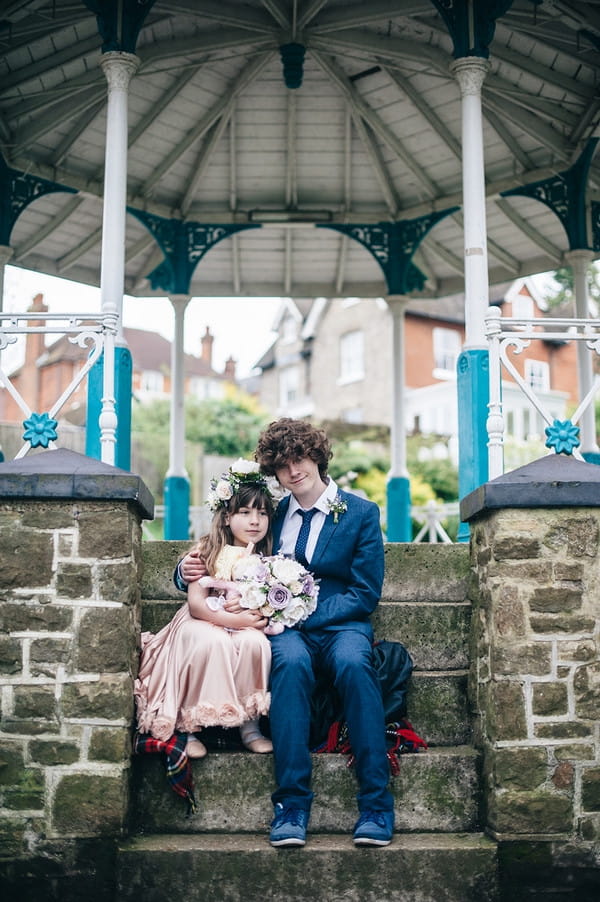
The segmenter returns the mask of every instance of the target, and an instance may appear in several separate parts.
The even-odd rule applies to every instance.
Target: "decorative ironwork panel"
[[[423,289],[426,280],[425,276],[412,261],[412,257],[427,233],[443,218],[457,211],[460,207],[454,207],[442,211],[429,214],[413,219],[391,223],[323,225],[319,224],[319,228],[333,229],[352,238],[362,244],[378,262],[385,276],[388,294],[405,294]]]
[[[45,194],[58,192],[77,193],[75,189],[63,186],[49,180],[27,174],[19,170],[9,167],[0,153],[0,245],[9,245],[13,227],[19,216],[28,205]]]
[[[437,8],[447,27],[454,44],[453,57],[458,58],[470,56],[489,58],[489,47],[494,37],[496,20],[506,12],[512,6],[513,0],[432,0],[433,5]],[[541,0],[533,0],[534,4]]]
[[[540,201],[550,208],[560,220],[568,237],[570,250],[589,248],[587,232],[585,194],[590,165],[599,139],[594,138],[589,141],[577,160],[569,169],[562,171],[547,179],[502,192],[502,196],[523,196],[533,198]]]
[[[260,224],[203,224],[195,222],[164,218],[129,206],[128,211],[138,219],[151,233],[165,255],[165,259],[147,276],[154,290],[158,289],[170,294],[188,294],[192,275],[199,261],[215,244],[237,232],[248,229],[261,228]]]
[[[56,416],[85,378],[102,353],[109,338],[114,341],[115,325],[113,316],[94,317],[77,314],[24,313],[0,313],[0,351],[17,342],[18,336],[35,333],[67,335],[69,341],[89,350],[88,358],[48,411],[37,412],[32,410],[3,368],[0,361],[0,386],[6,390],[23,413],[24,443],[15,458],[22,458],[32,447],[55,447],[58,424]]]

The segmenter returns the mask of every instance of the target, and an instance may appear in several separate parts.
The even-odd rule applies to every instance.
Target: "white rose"
[[[288,587],[293,596],[301,595],[303,584],[301,581],[297,580],[293,580],[293,581],[289,583]]]
[[[259,472],[259,463],[242,458],[238,458],[230,468],[231,472],[237,474],[244,475]]]
[[[274,560],[271,566],[272,571],[276,579],[287,585],[298,580],[302,568],[299,563],[291,559],[282,557]]]
[[[232,566],[232,577],[235,579],[253,580],[258,578],[262,580],[265,574],[265,566],[260,556],[255,554],[243,556]]]
[[[233,490],[231,485],[228,481],[220,480],[217,484],[214,490],[217,497],[221,500],[227,501],[231,498],[233,494]]]
[[[242,589],[242,598],[240,602],[241,606],[253,610],[259,609],[265,602],[265,594],[259,587],[254,584],[250,584]]]
[[[308,613],[305,607],[302,603],[294,604],[293,600],[285,609],[281,611],[281,617],[276,618],[285,625],[284,626],[290,627],[299,622],[306,619]]]
[[[282,487],[277,478],[273,476],[265,477],[265,479],[268,489],[276,506],[282,499],[287,494],[287,490]]]

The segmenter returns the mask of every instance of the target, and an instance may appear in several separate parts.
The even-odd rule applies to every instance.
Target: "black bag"
[[[403,720],[407,710],[406,697],[413,668],[413,661],[407,649],[402,643],[389,640],[380,640],[375,642],[373,647],[374,665],[381,686],[384,709],[384,718],[386,724]],[[317,676],[317,680],[312,700],[310,748],[317,748],[327,742],[330,729],[334,723],[344,721],[344,715],[338,694],[331,683],[331,678],[326,672],[320,672]]]

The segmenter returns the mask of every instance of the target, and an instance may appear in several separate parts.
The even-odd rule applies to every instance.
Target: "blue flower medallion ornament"
[[[47,448],[50,441],[53,441],[57,439],[56,427],[58,426],[58,421],[50,417],[46,412],[40,414],[33,412],[27,420],[23,421],[23,425],[25,429],[23,436],[24,440],[30,442],[32,448],[39,446]]]
[[[569,420],[562,421],[554,420],[553,424],[545,429],[545,433],[547,437],[545,444],[547,448],[554,448],[556,453],[572,454],[573,450],[580,445],[579,435],[580,429]]]

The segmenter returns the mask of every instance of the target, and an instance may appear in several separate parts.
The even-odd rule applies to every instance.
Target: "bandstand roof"
[[[341,232],[320,225],[364,225],[413,219],[462,205],[460,90],[449,68],[456,48],[442,12],[454,6],[447,0],[159,0],[150,3],[134,47],[141,64],[129,88],[128,204],[137,210],[203,224],[263,225],[240,231],[212,246],[196,267],[189,290],[193,296],[378,296],[386,293],[382,270],[364,246]],[[600,111],[600,0],[500,0],[465,3],[466,14],[478,7],[505,9],[496,22],[483,93],[489,271],[492,285],[558,267],[569,244],[561,221],[547,205],[531,197],[501,193],[553,178],[573,166],[598,130]],[[99,284],[107,85],[99,62],[103,42],[94,12],[102,3],[70,0],[3,0],[0,4],[0,149],[8,167],[73,190],[42,195],[22,210],[11,232],[12,264],[94,285]],[[427,280],[420,297],[439,297],[463,291],[463,223],[460,209],[440,220],[421,242],[413,261]],[[155,240],[136,215],[127,216],[125,293],[143,296],[166,294],[147,280],[164,257]],[[285,86],[280,46],[292,43],[306,47],[301,84],[296,89]],[[588,202],[600,200],[600,164],[598,155],[589,168]]]

